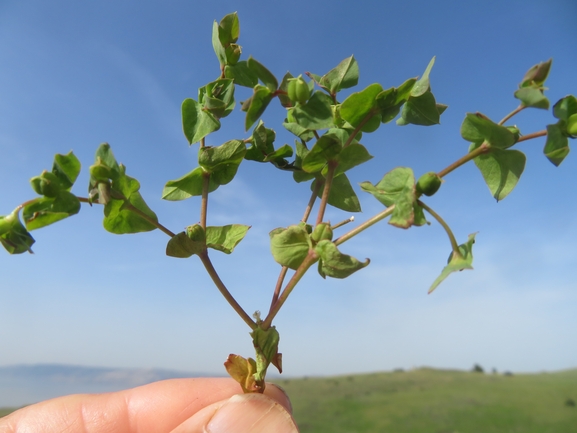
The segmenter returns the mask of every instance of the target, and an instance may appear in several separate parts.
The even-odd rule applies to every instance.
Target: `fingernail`
[[[279,433],[298,433],[298,430],[291,415],[287,412],[281,404],[261,394],[244,394],[233,396],[223,405],[216,412],[205,427],[205,433],[268,433],[272,432]]]

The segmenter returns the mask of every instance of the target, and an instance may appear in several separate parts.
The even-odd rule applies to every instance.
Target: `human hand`
[[[194,378],[166,380],[123,391],[103,394],[88,394],[74,395],[53,399],[23,408],[0,420],[0,433],[54,433],[58,432],[117,433],[222,433],[258,433],[263,432],[286,433],[299,433],[292,416],[290,402],[282,390],[273,385],[267,386],[264,394],[239,394],[239,384],[230,378]]]

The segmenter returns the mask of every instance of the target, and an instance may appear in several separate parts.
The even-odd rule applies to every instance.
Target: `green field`
[[[302,433],[359,433],[363,432],[426,433],[577,433],[577,370],[552,373],[528,374],[509,376],[445,370],[420,369],[411,371],[319,378],[307,378],[276,381],[291,395],[295,417]],[[9,412],[0,409],[0,417]]]
[[[570,404],[577,402],[577,370],[559,372],[508,376],[457,371],[420,369],[413,371],[344,376],[328,378],[314,378],[278,381],[292,398],[295,418],[303,433],[350,433],[373,432],[416,433],[577,433],[577,407]]]

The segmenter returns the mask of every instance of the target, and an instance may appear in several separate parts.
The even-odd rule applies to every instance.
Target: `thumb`
[[[272,432],[279,433],[299,433],[293,418],[280,403],[262,394],[240,394],[206,407],[194,415],[171,432],[174,433],[268,433]]]

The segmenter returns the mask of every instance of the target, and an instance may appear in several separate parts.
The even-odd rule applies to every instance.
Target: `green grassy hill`
[[[577,433],[577,407],[571,405],[577,403],[577,370],[552,373],[531,374],[508,376],[467,372],[426,369],[404,372],[381,373],[324,378],[314,378],[278,381],[292,398],[295,418],[303,433],[354,433],[369,432],[418,433]]]
[[[509,376],[445,370],[420,369],[406,372],[381,373],[323,378],[307,378],[276,381],[291,395],[295,417],[302,433],[488,433],[577,433],[577,370],[552,373],[528,374]],[[9,412],[0,409],[0,417]]]

